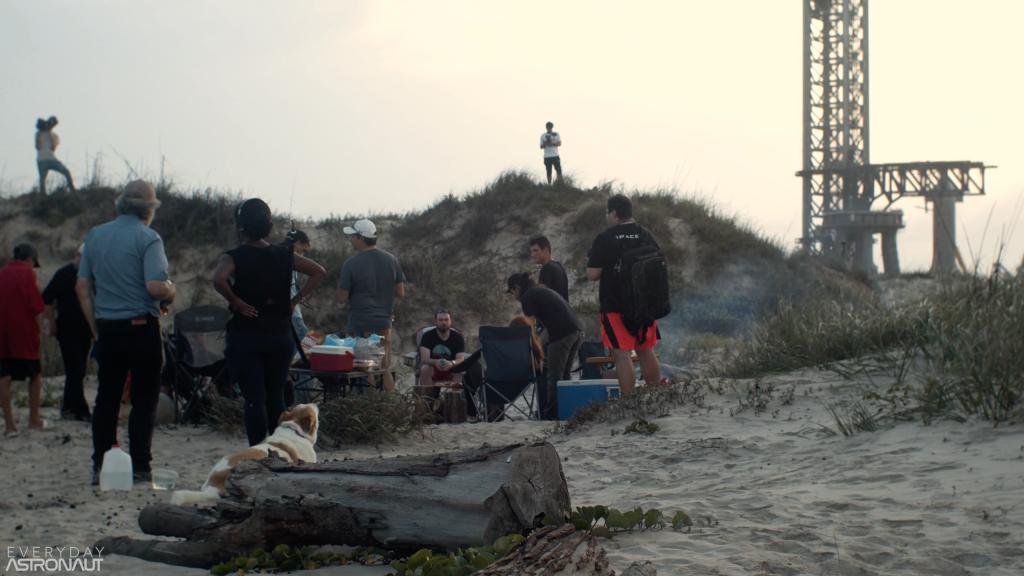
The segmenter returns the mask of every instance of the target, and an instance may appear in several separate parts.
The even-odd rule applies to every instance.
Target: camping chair
[[[228,310],[215,306],[201,306],[188,309],[175,315],[173,334],[164,334],[165,362],[163,385],[171,387],[175,401],[176,422],[180,424],[188,421],[196,416],[198,409],[215,386],[223,396],[230,397],[234,395],[224,353],[226,344],[225,331],[230,315]]]
[[[580,380],[593,380],[602,378],[602,364],[588,363],[586,359],[594,357],[607,357],[607,351],[602,342],[583,342],[578,352],[579,366],[577,370],[580,374]]]
[[[536,419],[534,408],[536,393],[537,372],[534,365],[534,357],[531,341],[533,327],[529,326],[503,327],[481,326],[479,330],[479,338],[485,365],[484,375],[479,387],[473,395],[482,421],[494,421],[506,415],[513,408],[528,419]],[[488,404],[505,404],[498,414],[488,414]],[[525,406],[525,410],[520,404],[520,399]]]
[[[420,352],[419,351],[420,344],[425,334],[430,331],[437,328],[433,325],[421,328],[415,334],[414,340],[415,342],[415,351],[404,353],[402,359],[403,364],[413,368],[414,372],[414,386],[418,386],[420,380],[418,370],[421,364]],[[449,330],[464,336],[462,331],[454,327]]]

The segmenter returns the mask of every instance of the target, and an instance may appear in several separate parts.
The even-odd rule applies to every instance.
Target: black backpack
[[[641,226],[641,238],[642,246],[627,250],[622,245],[623,251],[617,263],[623,303],[623,316],[632,322],[648,327],[656,320],[667,316],[671,311],[667,262],[660,250],[654,246],[647,245],[649,232]]]

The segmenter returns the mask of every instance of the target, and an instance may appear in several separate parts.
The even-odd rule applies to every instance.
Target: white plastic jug
[[[102,491],[113,490],[131,490],[133,483],[133,474],[132,461],[130,455],[121,450],[115,443],[104,455],[103,463],[100,473],[100,486]]]

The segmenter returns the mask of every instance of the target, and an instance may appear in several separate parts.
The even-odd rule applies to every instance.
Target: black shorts
[[[544,163],[546,168],[550,168],[552,165],[557,170],[561,171],[560,161],[560,157],[556,156],[557,157],[544,157]]]
[[[14,380],[30,380],[41,373],[41,365],[39,360],[19,359],[0,359],[0,378],[6,377],[10,377]]]

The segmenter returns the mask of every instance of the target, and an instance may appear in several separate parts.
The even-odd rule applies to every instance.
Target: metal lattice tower
[[[867,33],[867,0],[804,0],[804,97],[803,172],[816,172],[803,179],[803,242],[808,243],[823,242],[819,221],[827,212],[855,209],[852,205],[860,192],[856,183],[835,172],[869,164],[868,48]]]
[[[901,196],[923,196],[935,207],[934,254],[933,269],[950,270],[954,256],[960,258],[955,246],[955,204],[966,194],[984,194],[984,164],[976,162],[920,162],[905,164],[871,165],[870,160],[868,66],[868,0],[802,0],[804,8],[804,37],[803,168],[796,174],[802,178],[802,235],[799,241],[810,252],[830,254],[839,252],[855,266],[873,273],[872,250],[874,234],[882,235],[882,251],[886,274],[899,273],[899,263],[896,248],[896,232],[903,227],[902,211],[888,209]],[[872,201],[884,198],[888,202],[882,211],[871,211]]]

